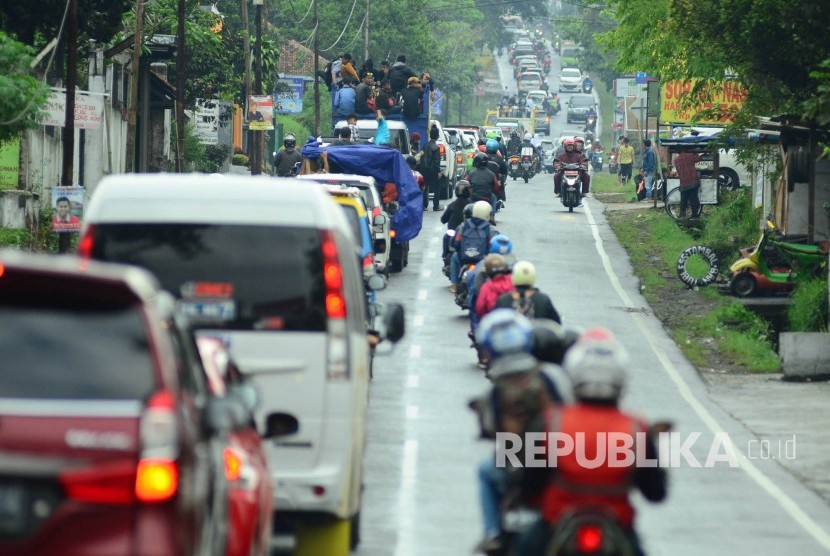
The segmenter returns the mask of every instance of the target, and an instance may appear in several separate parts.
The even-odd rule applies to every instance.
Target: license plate
[[[22,485],[16,484],[4,484],[0,483],[0,533],[5,534],[15,534],[23,530],[27,523],[27,519],[25,505],[26,494]]]
[[[180,309],[183,315],[188,318],[197,320],[226,321],[232,320],[236,318],[236,306],[234,301],[184,301],[180,303]]]

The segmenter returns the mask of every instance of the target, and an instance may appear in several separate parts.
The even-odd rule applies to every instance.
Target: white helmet
[[[530,133],[528,131],[524,136],[524,140],[529,141],[533,138],[532,137]]]
[[[517,261],[512,268],[512,284],[517,287],[524,286],[532,287],[535,284],[536,276],[535,266],[528,261]]]
[[[484,220],[489,220],[491,214],[492,208],[490,204],[485,201],[478,201],[474,203],[472,211],[472,216],[479,219]]]
[[[570,377],[573,385],[574,393],[579,400],[617,401],[621,395],[626,383],[626,374],[628,362],[628,356],[624,348],[615,340],[580,340],[567,352],[562,366]]]

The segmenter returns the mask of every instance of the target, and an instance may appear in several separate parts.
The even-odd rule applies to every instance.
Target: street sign
[[[276,99],[279,114],[298,114],[302,113],[303,105],[304,85],[307,78],[302,76],[290,75],[285,75],[279,78],[290,87],[290,91],[277,94]]]
[[[643,72],[637,72],[636,75],[635,79],[637,84],[645,84],[649,81],[652,81],[657,80]]]

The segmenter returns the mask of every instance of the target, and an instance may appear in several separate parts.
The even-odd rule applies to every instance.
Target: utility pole
[[[130,85],[130,101],[129,118],[127,121],[127,143],[126,164],[125,171],[129,174],[135,167],[135,133],[136,119],[138,115],[138,81],[141,76],[141,39],[144,32],[144,4],[143,0],[136,0],[135,7],[135,36],[133,42],[133,79]]]
[[[177,143],[176,158],[176,170],[179,174],[184,172],[184,99],[185,77],[185,0],[178,0],[177,45],[176,70],[177,75],[176,92],[176,139]]]
[[[262,95],[262,10],[263,0],[252,0],[256,8],[256,41],[255,58],[256,62],[255,75],[255,95]],[[264,130],[257,130],[254,134],[254,148],[251,166],[251,175],[260,175],[263,161],[263,147]]]
[[[243,32],[243,43],[245,71],[244,75],[245,93],[245,100],[244,104],[245,112],[245,117],[243,121],[247,120],[248,106],[250,97],[252,93],[250,72],[251,62],[248,9],[247,6],[248,0],[241,0],[241,12]],[[247,149],[250,157],[252,157],[253,146],[252,133],[249,128],[247,135]],[[252,168],[251,160],[249,158],[249,164]]]
[[[319,70],[319,36],[318,29],[319,23],[318,0],[313,0],[314,18],[313,46],[314,56],[314,84],[313,88],[314,94],[314,112],[315,116],[314,135],[315,137],[319,136],[320,122],[320,109],[319,86],[319,78],[318,74]]]
[[[70,0],[68,19],[67,56],[66,96],[61,185],[66,186],[73,185],[74,164],[75,106],[75,93],[77,77],[77,51],[78,33],[77,0]],[[71,232],[64,232],[59,234],[59,253],[67,253],[70,248]]]
[[[364,26],[364,54],[363,58],[365,62],[369,57],[369,28],[370,6],[370,0],[366,0],[366,12]]]

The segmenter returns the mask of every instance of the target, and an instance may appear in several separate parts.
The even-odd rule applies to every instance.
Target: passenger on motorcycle
[[[586,169],[589,161],[584,152],[584,146],[585,140],[581,137],[575,137],[574,139],[575,151],[581,155],[582,157],[584,169],[581,173],[582,183],[582,195],[584,196],[590,191],[590,176]]]
[[[535,350],[546,353],[563,353],[567,349],[563,341],[564,336],[549,333],[546,326],[543,334],[537,334],[537,328],[527,319],[510,310],[498,309],[490,313],[483,321],[476,335],[476,340],[491,363],[488,373],[494,386],[482,396],[471,401],[469,406],[478,413],[482,438],[494,439],[497,432],[508,432],[522,436],[529,428],[540,428],[541,415],[549,411],[555,411],[573,400],[569,379],[560,368],[540,363],[532,354]],[[507,549],[501,518],[505,499],[511,488],[511,477],[518,470],[496,466],[495,453],[481,460],[478,469],[479,489],[485,537],[476,547],[475,552],[492,553]]]
[[[505,186],[508,170],[507,162],[501,154],[499,150],[499,142],[495,139],[489,139],[486,143],[486,153],[489,159],[493,164],[487,165],[496,175],[500,184],[500,188],[498,195],[500,199],[505,200]]]
[[[507,149],[508,155],[512,155],[517,154],[520,152],[522,141],[520,140],[516,131],[512,131],[509,141],[507,143]]]
[[[474,309],[477,298],[481,287],[489,277],[484,270],[484,259],[478,263],[474,269],[467,274],[467,289],[468,295],[467,302],[467,306],[473,309],[469,311],[470,321],[470,331],[468,335],[474,341],[474,335],[479,323],[479,319]],[[490,243],[489,254],[498,254],[503,256],[508,267],[512,268],[514,257],[512,253],[512,243],[506,235],[498,234],[491,239]]]
[[[489,202],[494,213],[498,199],[498,196],[501,186],[495,173],[487,167],[490,159],[486,153],[477,153],[473,160],[473,168],[465,178],[471,185],[471,199],[474,201],[483,200]]]
[[[666,472],[663,467],[642,465],[637,460],[643,456],[651,460],[657,460],[656,429],[650,427],[642,419],[621,411],[618,404],[626,382],[628,359],[623,347],[607,330],[588,330],[568,352],[564,361],[564,369],[572,381],[577,403],[563,408],[559,413],[546,416],[543,431],[560,435],[586,444],[566,454],[557,455],[555,466],[525,467],[522,471],[522,492],[525,499],[537,500],[541,509],[541,519],[523,535],[516,552],[518,556],[535,556],[543,553],[562,520],[580,510],[601,508],[622,530],[635,554],[643,555],[634,527],[635,511],[628,494],[633,489],[639,490],[648,501],[659,502],[665,498],[667,490]],[[597,453],[609,433],[633,434],[631,454],[636,454],[629,464],[626,452],[589,467],[579,464],[577,453]],[[544,451],[535,456],[543,461],[547,458]]]
[[[489,223],[491,212],[491,205],[485,201],[481,200],[474,203],[472,211],[472,217],[465,221],[457,230],[451,242],[455,250],[450,259],[450,278],[452,282],[449,290],[455,294],[460,277],[461,264],[474,264],[480,261],[488,251],[491,232]]]
[[[465,221],[464,210],[467,205],[471,203],[470,196],[471,190],[469,181],[463,180],[459,180],[456,185],[455,190],[455,199],[447,205],[440,219],[442,223],[447,224],[449,230],[454,230]],[[442,259],[448,264],[449,249],[451,241],[451,237],[445,233],[443,244]]]
[[[489,279],[482,285],[475,303],[475,311],[478,318],[481,319],[495,308],[499,296],[515,289],[512,283],[511,272],[503,256],[496,254],[489,254],[485,259],[485,265],[484,269]]]
[[[529,319],[548,319],[561,324],[561,318],[550,297],[534,287],[536,279],[536,270],[534,265],[528,261],[519,261],[512,267],[512,281],[515,291],[499,296],[495,307],[504,308],[511,308]]]

